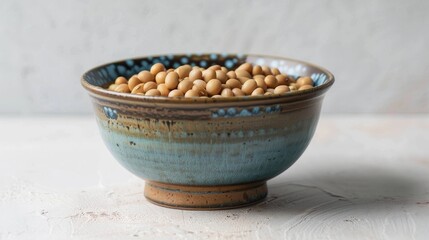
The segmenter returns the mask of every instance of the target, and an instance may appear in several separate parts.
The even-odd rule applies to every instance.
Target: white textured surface
[[[325,112],[336,113],[402,113],[429,112],[429,82],[426,78],[429,74],[429,30],[429,0],[410,0],[349,1],[335,0],[307,1],[277,0],[270,1],[226,0],[217,1],[175,0],[148,1],[132,0],[123,1],[105,0],[84,1],[80,0],[37,0],[0,0],[0,82],[4,87],[0,88],[0,113],[79,113],[91,111],[89,101],[79,83],[80,76],[85,70],[106,62],[136,56],[164,53],[185,52],[236,52],[269,54],[296,58],[313,62],[331,70],[338,80],[327,96]],[[2,99],[14,99],[9,102]]]
[[[287,171],[269,182],[269,195],[266,201],[253,207],[226,211],[204,212],[185,211],[162,208],[148,203],[143,196],[143,181],[134,177],[115,162],[102,143],[93,117],[0,118],[0,239],[139,239],[265,239],[428,239],[429,205],[429,135],[429,115],[399,116],[365,116],[323,115],[313,140],[301,159]]]

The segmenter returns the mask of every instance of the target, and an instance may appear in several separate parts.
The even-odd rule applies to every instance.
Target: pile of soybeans
[[[231,70],[219,65],[215,65],[211,66],[206,69],[198,66],[183,65],[177,68],[166,69],[164,65],[160,63],[155,63],[150,69],[150,71],[144,70],[132,76],[128,79],[122,76],[118,77],[113,84],[109,85],[108,89],[112,91],[150,96],[181,97],[191,98],[200,97],[205,98],[210,97],[214,98],[219,97],[232,97],[283,94],[287,92],[303,90],[313,88],[314,83],[311,78],[306,76],[297,78],[283,74],[276,68],[272,68],[265,66],[253,65],[250,63],[244,63],[234,70]]]

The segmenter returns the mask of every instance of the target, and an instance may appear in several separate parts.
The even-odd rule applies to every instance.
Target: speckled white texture
[[[233,52],[269,54],[297,58],[317,63],[331,70],[338,80],[326,99],[325,112],[338,113],[404,113],[429,112],[429,49],[427,45],[429,41],[429,13],[429,1],[423,0],[404,1],[400,0],[360,1],[323,0],[319,1],[254,1],[242,0],[202,1],[192,0],[176,1],[172,0],[150,1],[129,0],[125,1],[101,0],[86,1],[80,0],[55,1],[51,0],[0,0],[0,82],[4,87],[0,87],[0,113],[86,113],[91,111],[88,97],[79,84],[80,75],[89,68],[109,61],[136,56],[164,53],[185,52]]]
[[[225,211],[203,212],[172,210],[153,205],[146,201],[143,195],[144,181],[136,178],[122,168],[110,155],[100,139],[94,117],[76,117],[0,118],[0,154],[0,239],[139,239],[342,239],[407,239],[426,240],[429,236],[427,225],[429,221],[429,135],[429,115],[399,116],[370,116],[322,115],[318,129],[311,144],[300,160],[287,171],[269,182],[269,194],[266,201],[252,207]]]

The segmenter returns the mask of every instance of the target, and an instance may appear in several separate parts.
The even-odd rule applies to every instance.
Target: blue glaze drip
[[[106,68],[108,73],[110,77],[114,79],[115,78],[119,75],[116,72],[116,67],[113,63],[112,65],[110,65]]]
[[[226,60],[225,63],[225,67],[228,68],[232,68],[234,64],[232,61],[233,60]]]
[[[126,73],[126,68],[123,66],[118,66],[117,69],[120,75],[125,75]]]
[[[254,115],[259,114],[260,110],[260,108],[258,107],[254,107],[252,110],[252,112]]]
[[[217,112],[219,116],[225,116],[226,113],[224,109],[219,109]]]
[[[232,108],[228,108],[227,111],[228,116],[235,116],[237,114],[237,110],[236,109],[231,107]]]
[[[207,66],[207,62],[204,60],[200,61],[201,68],[202,67],[206,67]]]
[[[188,59],[187,57],[182,57],[180,60],[182,64],[187,64],[189,60]]]
[[[252,115],[251,112],[250,113],[247,109],[243,109],[243,111],[242,109],[239,115],[242,116],[251,116]]]
[[[115,110],[105,106],[104,108],[103,106],[103,111],[107,118],[108,117],[110,119],[116,119],[118,118],[117,111]]]
[[[131,59],[129,59],[124,62],[129,66],[130,66],[134,65],[134,61]]]

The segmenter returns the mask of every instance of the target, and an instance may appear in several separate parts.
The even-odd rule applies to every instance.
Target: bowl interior
[[[255,64],[278,68],[281,72],[295,77],[302,76],[310,76],[315,82],[315,87],[320,86],[333,80],[333,75],[328,71],[322,68],[306,62],[285,58],[257,55],[231,54],[218,54],[212,53],[210,54],[187,54],[165,55],[153,56],[129,59],[106,64],[95,68],[87,72],[83,76],[83,80],[91,85],[99,87],[104,87],[119,76],[123,76],[127,78],[143,70],[149,70],[152,65],[156,63],[161,63],[168,68],[176,68],[183,64],[187,64],[194,66],[208,67],[217,64],[227,67],[229,69],[234,69],[243,63],[248,62]]]

